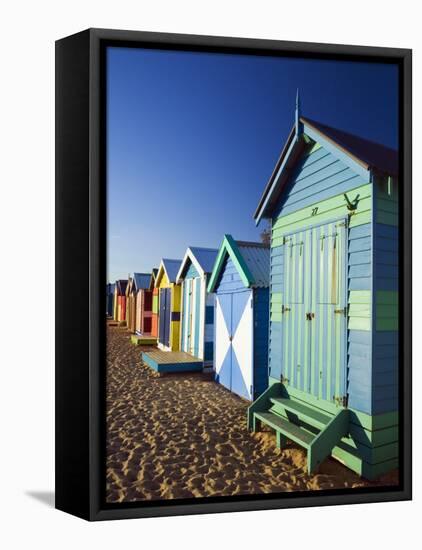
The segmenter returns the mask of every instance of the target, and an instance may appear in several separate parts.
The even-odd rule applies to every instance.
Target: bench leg
[[[278,431],[276,431],[276,447],[280,449],[284,446],[286,445],[287,439]]]

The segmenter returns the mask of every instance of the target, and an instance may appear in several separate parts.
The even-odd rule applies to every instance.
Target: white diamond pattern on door
[[[232,391],[250,400],[253,398],[253,308],[252,293],[248,291],[246,301],[245,298],[245,293],[233,294],[233,310],[239,309],[240,318],[233,332],[232,343]]]

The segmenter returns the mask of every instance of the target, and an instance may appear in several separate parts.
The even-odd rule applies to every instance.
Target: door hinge
[[[282,305],[282,313],[284,313],[292,310],[290,309],[292,308],[290,308],[286,306]]]
[[[343,314],[346,318],[347,314],[347,306],[344,307],[339,309],[334,309],[334,314]]]

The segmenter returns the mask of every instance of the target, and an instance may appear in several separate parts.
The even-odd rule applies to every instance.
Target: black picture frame
[[[89,29],[56,42],[56,508],[88,520],[100,520],[312,506],[406,500],[411,499],[411,437],[412,425],[411,374],[412,314],[411,237],[412,215],[411,203],[412,119],[412,51],[407,49],[339,45],[98,29]],[[290,56],[332,59],[350,59],[398,63],[400,75],[400,159],[401,189],[400,212],[400,348],[401,352],[400,483],[398,488],[358,489],[225,498],[190,501],[142,502],[131,504],[105,504],[104,494],[105,478],[104,445],[105,432],[104,411],[105,391],[105,304],[102,291],[106,283],[106,265],[105,124],[104,53],[108,45],[135,47],[272,55],[286,54]]]

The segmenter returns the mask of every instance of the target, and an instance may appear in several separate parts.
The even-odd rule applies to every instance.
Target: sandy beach
[[[250,435],[246,426],[246,412],[248,403],[214,382],[211,376],[203,373],[158,375],[140,361],[140,348],[130,344],[130,334],[123,328],[109,327],[107,347],[107,478],[106,502],[117,502],[283,492],[396,484],[398,480],[398,471],[393,472],[373,482],[365,481],[333,459],[327,459],[321,466],[318,474],[309,477],[306,472],[306,454],[293,443],[282,450],[275,448],[275,435],[269,431]]]

